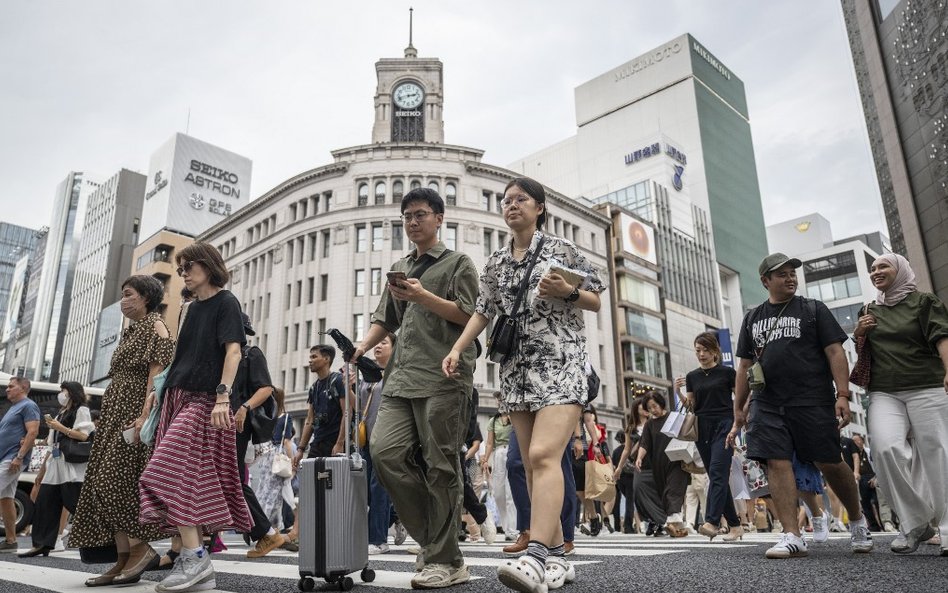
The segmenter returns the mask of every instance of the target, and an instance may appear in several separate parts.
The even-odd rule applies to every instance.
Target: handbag
[[[869,345],[868,336],[865,335],[856,337],[856,346],[857,360],[853,368],[849,377],[850,382],[860,387],[867,388],[870,381],[871,355]],[[868,313],[870,304],[868,302],[859,313],[860,318]]]
[[[366,447],[368,443],[368,431],[366,421],[365,419],[367,415],[374,394],[374,390],[370,388],[369,391],[369,396],[363,410],[361,418],[358,425],[357,431],[358,446],[362,448]]]
[[[667,418],[661,429],[661,433],[666,436],[676,439],[678,438],[683,426],[685,418],[685,414],[677,410],[669,412],[669,413]]]
[[[252,433],[252,442],[259,443],[271,442],[276,424],[277,420],[277,405],[275,397],[271,394],[260,406],[253,408],[250,412],[250,421]]]
[[[286,454],[282,446],[280,446],[277,450],[271,465],[271,473],[276,476],[285,479],[291,477],[293,473],[292,460]],[[281,434],[285,434],[289,419],[289,415],[287,414],[285,419],[283,431]]]
[[[506,363],[517,349],[519,338],[518,318],[520,314],[520,305],[528,287],[537,259],[545,241],[545,236],[541,236],[538,244],[532,255],[531,260],[516,295],[512,311],[512,315],[502,314],[497,317],[486,347],[486,358],[495,363]]]
[[[601,463],[598,461],[594,460],[585,462],[585,497],[590,500],[598,500],[602,502],[610,502],[614,500],[616,495],[616,490],[614,478],[614,471],[610,463]]]
[[[743,433],[737,437],[734,449],[734,458],[740,465],[742,474],[748,490],[750,494],[749,498],[756,498],[769,495],[769,484],[766,473],[765,467],[760,463],[754,460],[747,458],[747,447]]]
[[[59,449],[65,461],[69,463],[86,463],[90,460],[93,442],[93,438],[90,434],[86,441],[79,441],[62,435],[58,440]]]
[[[175,341],[174,350],[172,354],[172,363],[167,366],[153,378],[153,391],[155,395],[152,407],[147,418],[140,431],[139,437],[142,442],[147,445],[153,445],[160,418],[167,378],[175,356],[177,347],[177,341]],[[179,334],[187,313],[187,309],[184,309],[179,326]]]

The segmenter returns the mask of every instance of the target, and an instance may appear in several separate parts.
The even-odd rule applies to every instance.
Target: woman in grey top
[[[519,178],[508,183],[502,203],[504,219],[512,233],[512,241],[490,257],[481,276],[477,307],[460,338],[443,362],[443,371],[450,376],[456,372],[461,354],[497,314],[504,313],[517,317],[521,336],[516,352],[501,364],[501,411],[509,413],[521,451],[532,497],[531,540],[525,555],[499,566],[498,575],[502,583],[518,591],[540,593],[575,579],[575,570],[563,557],[564,542],[560,519],[564,487],[561,459],[588,397],[585,367],[587,360],[583,310],[599,311],[600,293],[606,288],[598,273],[572,242],[540,232],[546,218],[545,192],[542,185],[531,179]],[[537,256],[520,311],[512,311],[517,293],[535,252]],[[562,274],[552,271],[552,267],[576,271],[582,283],[572,286]]]

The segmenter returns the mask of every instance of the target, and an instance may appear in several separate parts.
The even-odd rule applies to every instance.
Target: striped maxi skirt
[[[243,494],[237,466],[235,429],[216,429],[209,422],[216,398],[213,393],[191,392],[178,388],[171,388],[165,394],[161,415],[155,437],[155,449],[139,481],[140,505],[140,520],[143,524],[156,525],[163,534],[176,535],[178,526],[199,526],[205,534],[228,530],[250,532],[252,521]]]

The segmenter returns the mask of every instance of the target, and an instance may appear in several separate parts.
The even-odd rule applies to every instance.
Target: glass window
[[[322,257],[324,258],[329,257],[330,251],[330,230],[324,230],[321,232],[322,248]]]
[[[355,270],[355,284],[354,295],[358,297],[359,296],[365,296],[365,270]]]
[[[401,180],[396,180],[393,184],[393,197],[400,200],[404,193],[404,188],[403,190],[404,185]]]
[[[309,260],[314,262],[317,257],[318,249],[318,235],[314,234],[309,234],[310,248],[310,255]]]
[[[364,314],[355,314],[353,317],[353,340],[355,341],[363,339],[364,325]]]
[[[361,183],[358,188],[358,206],[366,206],[368,203],[369,189],[367,183]]]
[[[421,181],[416,179],[413,179],[410,183],[410,190],[421,188]]]
[[[485,229],[483,232],[483,236],[484,256],[489,258],[493,253],[493,246],[492,241],[493,235],[493,231]]]
[[[658,286],[651,284],[629,276],[621,276],[619,283],[619,298],[656,311],[661,311],[661,304]]]
[[[367,229],[365,225],[357,225],[356,228],[356,252],[365,252],[367,245]]]
[[[371,271],[371,280],[370,278],[371,286],[370,288],[372,296],[377,296],[381,294],[382,288],[382,272],[380,268],[372,268]]]
[[[296,284],[296,305],[297,307],[301,306],[302,302],[303,285],[302,280],[298,280]]]
[[[440,192],[440,187],[439,182],[435,180],[431,180],[428,184],[428,188],[436,192]]]
[[[403,226],[401,222],[392,223],[392,250],[396,252],[402,251],[404,248],[404,237]]]
[[[372,230],[372,243],[371,247],[372,251],[381,251],[383,247],[383,228],[381,223],[373,223],[371,228]]]
[[[444,243],[447,248],[456,251],[457,249],[457,238],[458,228],[456,224],[448,224],[445,230]]]
[[[320,301],[326,301],[328,297],[328,274],[322,274],[320,277]]]
[[[482,195],[482,206],[485,211],[491,211],[491,192],[485,190]]]
[[[629,335],[641,339],[662,344],[664,344],[665,340],[664,331],[661,319],[643,312],[632,310],[626,310],[626,330]]]
[[[383,181],[378,181],[375,186],[375,204],[380,205],[385,203],[386,193],[386,183]]]
[[[860,282],[858,275],[851,275],[846,278],[847,289],[848,297],[860,296],[862,293],[861,289]]]
[[[290,309],[292,293],[292,284],[287,284],[285,293],[284,298],[284,309],[288,310]]]
[[[634,371],[660,378],[666,378],[666,370],[664,362],[665,355],[660,352],[644,346],[633,344],[633,353]]]
[[[292,240],[287,242],[286,246],[287,250],[287,267],[292,267],[294,263],[294,247],[295,241]]]
[[[455,206],[456,204],[457,191],[455,183],[447,183],[445,189],[445,200],[447,205],[451,206]]]

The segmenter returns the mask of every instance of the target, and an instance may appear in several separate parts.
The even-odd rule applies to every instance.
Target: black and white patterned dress
[[[501,366],[501,410],[534,412],[549,405],[576,404],[585,405],[587,398],[587,383],[585,369],[587,355],[583,310],[561,298],[540,299],[535,293],[541,277],[547,272],[551,263],[585,274],[587,279],[582,289],[597,293],[604,291],[606,287],[598,272],[570,241],[550,236],[537,231],[525,256],[518,262],[513,258],[511,249],[512,241],[490,257],[481,275],[476,312],[490,319],[502,313],[512,314],[517,291],[542,236],[547,238],[538,256],[521,309],[524,313],[520,318],[521,338],[517,354]]]

